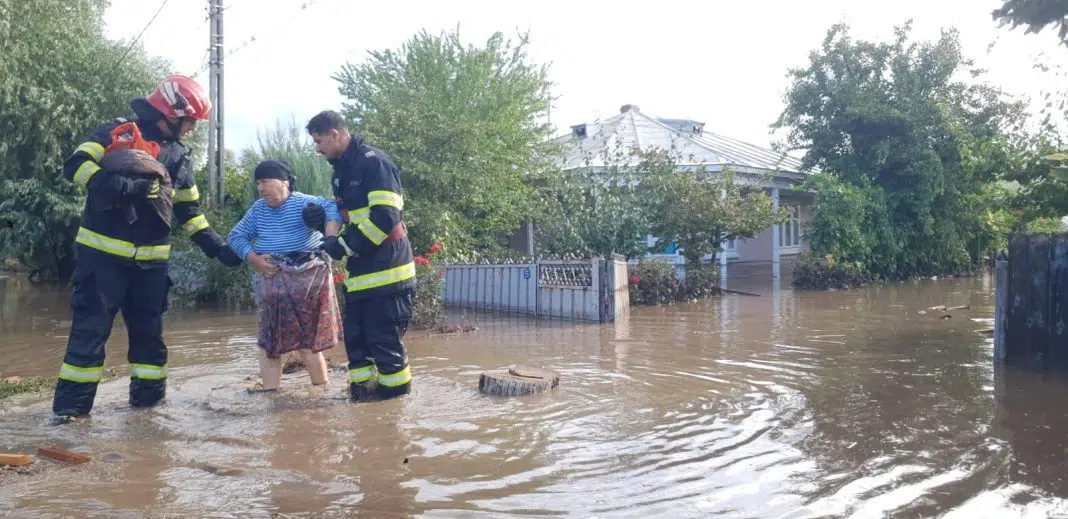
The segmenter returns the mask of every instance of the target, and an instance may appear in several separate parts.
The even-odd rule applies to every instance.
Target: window
[[[788,212],[789,218],[785,223],[779,225],[779,246],[782,248],[794,248],[799,247],[801,242],[800,221],[799,214],[801,209],[796,205],[786,206]]]

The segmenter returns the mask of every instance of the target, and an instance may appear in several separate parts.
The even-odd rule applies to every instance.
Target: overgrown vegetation
[[[102,0],[74,0],[63,2],[44,0],[0,0],[0,189],[0,259],[18,261],[30,271],[32,279],[67,281],[75,266],[71,248],[85,194],[59,176],[64,160],[95,126],[130,112],[129,99],[147,94],[170,66],[165,61],[148,56],[137,46],[130,47],[129,42],[110,40],[104,36],[103,14],[109,2]]]
[[[799,272],[821,272],[830,265],[847,266],[865,278],[892,279],[968,272],[980,259],[981,252],[1001,239],[991,222],[993,213],[1006,209],[992,186],[1002,173],[1012,170],[1020,151],[1013,141],[1025,118],[1022,104],[1010,101],[1000,90],[979,81],[963,81],[960,76],[982,77],[961,53],[956,31],[948,30],[935,42],[910,42],[910,25],[898,27],[893,41],[884,43],[853,40],[844,24],[831,27],[821,48],[811,54],[809,66],[791,71],[792,82],[787,92],[787,106],[776,126],[790,129],[785,141],[792,148],[805,148],[804,165],[819,167],[824,172],[812,176],[806,186],[817,191],[818,200],[811,210],[812,219],[806,230],[812,253],[809,261],[834,260]],[[799,285],[814,285],[814,280],[798,279]]]
[[[661,305],[698,300],[720,293],[718,268],[713,266],[688,267],[682,280],[677,274],[675,265],[659,259],[642,260],[632,268],[628,285],[631,305]]]
[[[659,174],[651,179],[647,197],[652,217],[650,233],[659,238],[656,248],[662,250],[672,243],[678,244],[687,263],[687,280],[691,273],[700,273],[703,259],[707,256],[709,264],[716,264],[718,256],[723,250],[724,243],[729,240],[752,238],[772,226],[785,221],[785,209],[773,209],[773,200],[760,185],[742,185],[729,167],[718,173],[711,173],[701,166],[694,172],[680,172],[675,168],[659,170]]]
[[[616,143],[602,148],[597,156],[584,153],[584,166],[557,173],[550,184],[539,190],[545,214],[552,216],[539,223],[537,230],[539,249],[549,255],[610,256],[614,253],[633,258],[678,247],[687,259],[688,269],[696,271],[705,263],[714,263],[726,240],[753,237],[784,218],[784,211],[773,211],[771,197],[759,187],[742,185],[730,167],[718,172],[709,171],[705,165],[691,166],[693,160],[682,155],[674,145],[663,148],[644,148],[626,147],[610,133],[586,138]],[[659,241],[652,246],[646,244],[647,235],[657,236]]]

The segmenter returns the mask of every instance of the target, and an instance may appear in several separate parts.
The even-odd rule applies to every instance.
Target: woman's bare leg
[[[310,350],[300,349],[299,352],[302,361],[309,374],[313,385],[321,385],[326,384],[328,379],[326,359],[321,352],[313,352]]]
[[[280,384],[282,373],[281,358],[271,359],[266,356],[266,352],[261,349],[260,368],[262,386],[264,390],[277,390]]]

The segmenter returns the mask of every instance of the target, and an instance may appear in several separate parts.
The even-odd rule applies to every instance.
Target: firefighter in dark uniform
[[[333,259],[345,261],[344,339],[349,362],[351,398],[358,401],[391,398],[409,393],[411,377],[408,358],[403,340],[412,312],[412,293],[415,287],[415,267],[412,250],[403,221],[403,203],[400,170],[385,153],[363,142],[360,137],[349,133],[342,117],[334,111],[325,111],[311,118],[306,128],[316,144],[317,151],[325,156],[333,167],[332,180],[334,195],[343,219],[343,226],[339,236],[324,238],[323,248]],[[305,223],[312,228],[320,229],[325,219],[323,208],[309,204],[304,211]]]
[[[170,223],[153,226],[151,203],[170,192],[173,198],[167,202],[183,232],[208,256],[232,267],[242,263],[209,224],[200,209],[198,192],[188,150],[179,139],[193,130],[198,122],[208,119],[211,106],[207,93],[193,80],[184,76],[167,76],[149,96],[132,100],[130,105],[137,118],[124,127],[135,125],[144,142],[158,147],[157,160],[169,175],[170,189],[161,192],[158,178],[135,177],[100,168],[107,148],[112,145],[114,129],[127,121],[121,119],[97,126],[88,140],[80,144],[65,162],[62,175],[87,191],[86,202],[75,241],[76,265],[71,302],[73,317],[66,353],[60,369],[53,402],[54,422],[64,423],[91,412],[105,359],[105,345],[110,335],[116,313],[121,311],[128,330],[130,375],[129,404],[135,407],[151,407],[165,397],[167,373],[167,348],[162,338],[162,316],[166,310],[169,289]]]

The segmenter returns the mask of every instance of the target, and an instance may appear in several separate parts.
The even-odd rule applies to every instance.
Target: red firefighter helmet
[[[147,98],[148,102],[165,116],[170,117],[184,117],[202,121],[208,120],[211,107],[211,102],[207,93],[195,80],[183,75],[170,75],[163,79]]]

